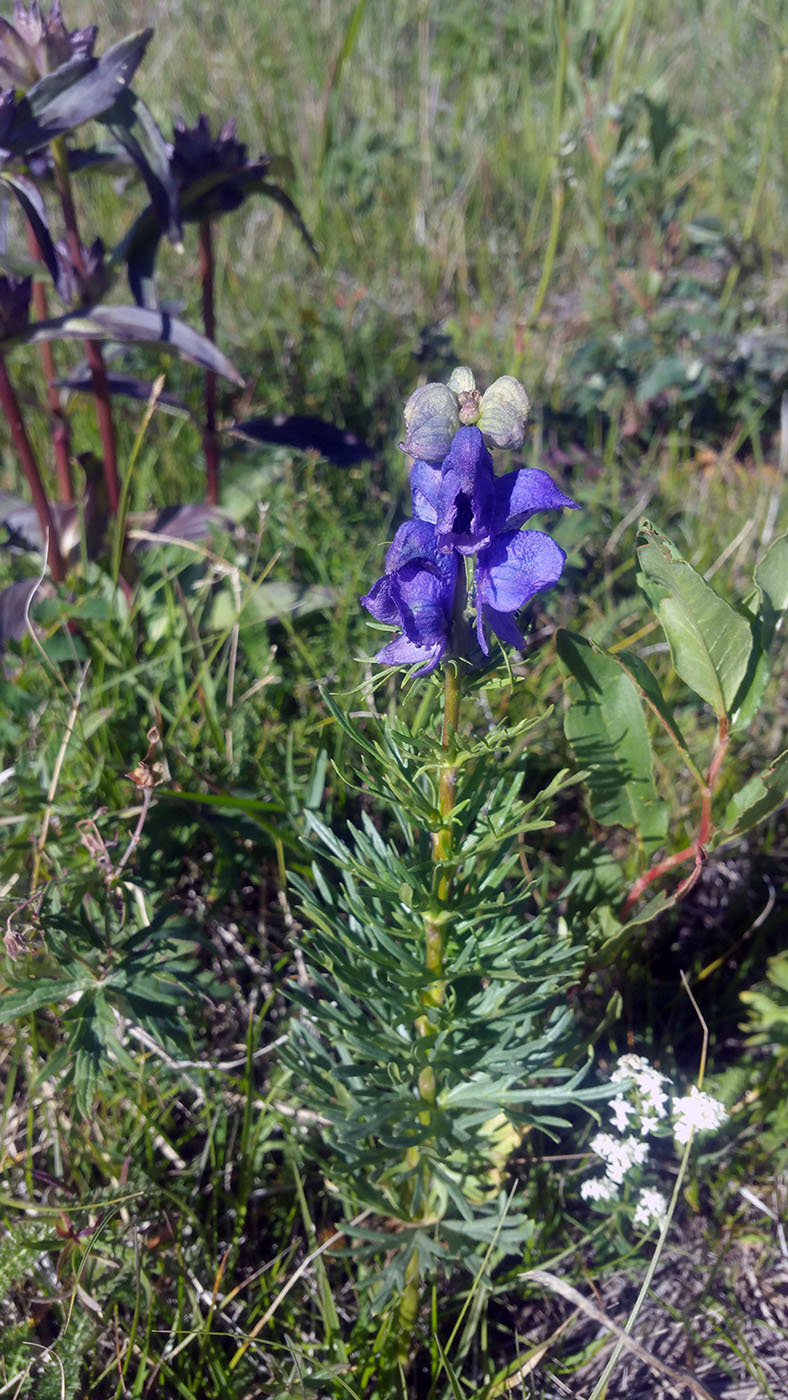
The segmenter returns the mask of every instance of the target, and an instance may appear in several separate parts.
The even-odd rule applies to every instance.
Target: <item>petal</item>
[[[452,556],[453,568],[447,569],[443,577],[414,561],[404,566],[392,580],[392,599],[396,602],[400,624],[409,639],[418,645],[431,647],[447,637],[450,628],[457,560]]]
[[[460,428],[443,463],[441,487],[436,509],[436,534],[440,549],[455,549],[464,554],[474,553],[488,545],[494,532],[495,490],[492,460],[478,427],[469,426]]]
[[[390,642],[375,655],[374,660],[382,664],[395,665],[410,665],[421,663],[415,675],[426,675],[432,672],[438,665],[445,649],[445,645],[429,649],[416,645],[404,637],[399,637]]]
[[[360,602],[371,614],[378,621],[395,625],[399,625],[400,619],[399,611],[391,595],[391,576],[384,576],[376,581],[369,593],[361,597]]]
[[[489,547],[479,554],[476,569],[477,603],[501,613],[513,613],[523,606],[534,594],[554,585],[560,577],[566,558],[565,552],[547,535],[540,531],[527,531],[499,534]]]
[[[431,523],[420,519],[404,522],[398,529],[386,556],[386,573],[391,574],[413,559],[422,559],[437,561],[440,557],[434,528]]]
[[[432,463],[441,462],[449,450],[453,437],[459,426],[459,416],[455,397],[445,384],[429,383],[416,390],[407,401],[404,411],[406,430],[404,449],[411,457]]]
[[[434,466],[424,461],[415,461],[410,472],[410,479],[413,515],[420,520],[435,523],[437,518],[436,509],[441,483],[441,466]]]
[[[482,610],[483,620],[492,630],[504,644],[519,649],[525,648],[525,639],[522,633],[513,620],[512,614],[505,612],[500,612],[486,605]]]
[[[495,479],[495,514],[497,531],[517,529],[537,511],[565,507],[579,509],[576,503],[558,488],[547,473],[541,470],[525,468]]]
[[[528,396],[522,384],[512,376],[499,377],[486,391],[481,402],[479,425],[487,441],[498,448],[515,449],[522,445],[525,435],[525,426],[530,406]]]

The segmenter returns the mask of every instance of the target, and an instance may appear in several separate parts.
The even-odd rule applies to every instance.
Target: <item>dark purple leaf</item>
[[[284,445],[302,451],[316,451],[337,466],[349,467],[373,455],[372,449],[354,434],[316,417],[278,415],[274,417],[255,417],[234,423],[226,430],[233,435],[252,441]]]
[[[21,343],[35,343],[57,339],[110,340],[128,343],[152,343],[174,350],[188,360],[213,371],[241,386],[245,383],[238,371],[228,358],[209,340],[178,319],[166,313],[135,306],[99,305],[87,310],[77,311],[55,319],[39,321],[29,326],[25,332],[4,343],[6,347]]]
[[[13,122],[4,142],[5,147],[14,155],[24,154],[46,144],[53,137],[75,128],[107,111],[118,101],[120,91],[128,85],[143,56],[154,30],[146,29],[127,37],[111,47],[98,59],[85,55],[75,57],[33,86],[19,102]]]
[[[14,174],[9,171],[3,171],[0,178],[15,194],[34,233],[44,262],[51,275],[56,288],[60,290],[60,266],[49,230],[45,206],[41,195],[33,182],[21,175]]]
[[[147,403],[151,397],[153,386],[150,382],[132,376],[110,372],[107,376],[110,393],[119,396],[128,397]],[[53,380],[55,387],[64,388],[77,393],[93,393],[93,380],[91,371],[85,365],[80,371],[68,377]],[[163,391],[157,396],[155,406],[172,412],[180,416],[191,417],[190,411],[184,403],[174,395]]]
[[[231,534],[234,529],[234,521],[218,507],[200,504],[188,504],[168,507],[159,512],[148,528],[147,533],[162,536],[162,544],[173,541],[196,542],[210,542],[215,530]],[[155,547],[156,541],[147,538],[138,540],[134,546],[135,550],[143,550]]]
[[[172,243],[179,244],[182,234],[178,186],[171,170],[168,145],[147,106],[129,89],[125,89],[111,108],[100,116],[100,120],[131,157],[146,185],[159,225]]]
[[[0,591],[0,650],[4,648],[9,641],[19,641],[24,637],[28,629],[27,621],[29,609],[33,598],[43,581],[38,578],[18,580]]]

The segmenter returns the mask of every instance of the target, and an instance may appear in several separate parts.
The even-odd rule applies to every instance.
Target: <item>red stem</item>
[[[713,832],[712,803],[713,792],[726,754],[730,736],[728,715],[718,717],[718,734],[706,781],[701,792],[701,808],[698,835],[690,845],[656,863],[634,883],[622,907],[620,918],[625,922],[632,908],[646,888],[662,875],[693,858],[695,862],[693,871],[677,888],[676,897],[681,898],[692,888],[699,875],[706,856],[706,849]]]
[[[61,582],[66,575],[58,537],[49,503],[23,419],[19,403],[8,373],[4,358],[0,354],[0,404],[4,410],[16,451],[30,489],[44,539],[48,541],[48,562],[51,575],[55,582]]]
[[[209,369],[205,371],[204,392],[204,414],[203,445],[206,464],[206,501],[212,505],[219,505],[220,450],[218,436],[216,432],[216,373]],[[203,323],[206,337],[213,342],[215,338],[214,262],[211,221],[202,221],[199,226],[199,246]]]
[[[108,380],[100,343],[89,339],[84,344],[86,358],[91,374],[95,405],[103,449],[103,463],[109,509],[115,514],[119,508],[121,493],[117,462],[117,451]],[[70,256],[78,275],[84,278],[85,270],[82,247],[68,169],[68,156],[64,138],[60,136],[53,139],[51,144],[56,180],[62,208]]]
[[[46,382],[46,395],[52,421],[52,437],[60,501],[72,505],[74,498],[70,456],[70,437],[68,421],[60,406],[59,394],[53,382],[56,377],[53,349],[50,342],[45,341],[40,344],[41,359]],[[43,283],[34,278],[32,298],[36,317],[42,320],[47,318],[47,297]],[[27,224],[27,240],[31,255],[43,263],[35,234],[31,226]]]

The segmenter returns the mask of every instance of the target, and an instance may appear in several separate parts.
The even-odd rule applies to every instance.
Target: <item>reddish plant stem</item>
[[[209,369],[205,371],[203,445],[206,464],[206,500],[209,505],[219,505],[220,448],[216,427],[216,373]],[[215,338],[214,269],[214,259],[211,222],[206,220],[199,224],[199,260],[202,300],[203,323],[206,337],[213,342]]]
[[[84,344],[86,358],[91,374],[94,399],[103,449],[103,462],[109,508],[114,515],[118,511],[121,494],[117,463],[117,451],[109,385],[100,342],[88,339]],[[61,202],[70,256],[79,276],[84,278],[85,270],[82,247],[69,176],[67,150],[63,136],[53,138],[51,144],[56,182]]]
[[[705,783],[701,791],[701,810],[697,837],[690,845],[656,863],[634,883],[621,909],[621,920],[625,921],[640,896],[654,881],[678,866],[694,858],[694,871],[677,887],[676,896],[680,899],[690,890],[697,880],[706,856],[706,849],[713,832],[712,799],[714,790],[728,747],[730,735],[728,716],[722,715],[718,720],[718,735]]]
[[[52,421],[52,436],[59,496],[62,503],[73,504],[74,498],[70,458],[70,435],[68,421],[60,406],[59,394],[54,384],[56,373],[52,343],[45,341],[40,344],[41,359],[46,382],[46,395]],[[47,299],[44,284],[34,277],[32,296],[36,317],[42,320],[47,318]],[[28,245],[31,255],[43,263],[35,233],[28,223],[26,227]]]
[[[61,582],[66,575],[58,537],[49,503],[23,419],[18,399],[10,379],[4,358],[0,355],[0,403],[4,411],[18,457],[30,489],[44,539],[48,541],[48,564],[54,582]]]

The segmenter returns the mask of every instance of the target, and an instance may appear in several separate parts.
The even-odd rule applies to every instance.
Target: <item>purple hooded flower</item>
[[[525,639],[514,621],[514,615],[537,593],[554,585],[561,576],[566,557],[565,552],[546,534],[540,531],[516,531],[498,534],[489,546],[478,554],[475,573],[476,597],[476,627],[479,644],[486,656],[489,652],[484,630],[485,623],[505,644],[520,648],[525,645]]]
[[[401,525],[386,555],[386,572],[360,601],[378,621],[401,627],[402,635],[392,640],[374,657],[379,663],[394,665],[419,665],[415,675],[427,675],[438,666],[446,650],[451,632],[458,571],[456,554],[438,551],[433,527],[427,522],[416,520]]]

